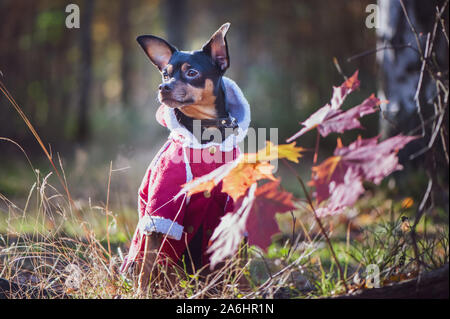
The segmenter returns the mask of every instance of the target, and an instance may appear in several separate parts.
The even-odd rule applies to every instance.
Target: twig
[[[385,45],[385,46],[369,50],[367,50],[358,54],[352,56],[346,59],[347,62],[350,62],[356,59],[379,52],[380,51],[391,49],[398,49],[407,48],[411,49],[417,53],[420,54],[418,50],[413,47],[409,42],[408,44],[398,45],[388,46],[390,45]]]
[[[314,155],[313,162],[314,166],[316,164],[318,159],[318,155],[320,140],[320,134],[318,130],[317,129],[317,133],[316,142]]]
[[[110,163],[109,175],[108,180],[107,191],[107,195],[105,208],[106,218],[106,234],[108,249],[109,258],[111,259],[111,250],[109,232],[109,205],[110,189],[112,170],[112,160]]]
[[[425,126],[429,125],[432,122],[438,117],[441,116],[441,113],[440,113],[430,116],[429,118],[424,121]],[[419,125],[407,132],[405,135],[409,136],[414,134],[421,129],[421,125]]]
[[[344,74],[336,57],[333,57],[333,62],[336,68],[342,77],[346,80],[349,78]]]
[[[440,131],[441,126],[442,126],[445,113],[446,112],[442,112],[439,117],[437,124],[436,124],[433,132],[429,142],[428,141],[428,145],[424,148],[413,154],[408,158],[411,160],[412,160],[424,154],[432,148],[436,139],[436,138]]]
[[[310,256],[314,251],[313,249],[312,251],[305,255],[300,256],[300,257],[276,273],[270,278],[265,281],[258,289],[255,293],[255,291],[243,297],[242,299],[247,299],[251,297],[262,290],[266,289],[266,287],[270,286],[275,279],[283,274],[288,270],[294,267],[302,260]]]
[[[70,202],[73,204],[69,191],[66,186],[59,172],[54,163],[51,155],[43,143],[40,137],[27,117],[20,107],[9,92],[6,87],[2,81],[0,81],[0,90],[5,96],[18,113],[32,133],[44,152],[51,164],[54,170],[58,177],[61,184],[66,192]]]
[[[418,84],[414,98],[414,100],[416,103],[417,109],[417,113],[421,122],[422,130],[422,137],[425,137],[426,132],[425,130],[425,126],[424,119],[422,114],[422,110],[420,100],[420,96],[423,81],[423,77],[425,69],[427,62],[427,58],[426,56],[423,60],[420,73]],[[429,33],[428,32],[425,53],[427,56],[430,44],[431,34]]]
[[[418,280],[420,283],[420,272],[422,261],[421,263],[420,256],[417,244],[417,237],[416,228],[423,215],[425,211],[425,206],[429,198],[433,186],[433,182],[432,178],[430,178],[428,184],[427,189],[423,198],[420,204],[416,213],[414,224],[412,226],[410,230],[414,253],[415,258],[419,275],[419,280]]]
[[[346,282],[344,273],[337,257],[334,250],[330,240],[324,228],[320,218],[318,216],[315,209],[310,196],[304,184],[302,179],[297,175],[297,177],[302,187],[306,197],[313,212],[314,213],[314,217],[320,229],[326,240],[327,244],[339,270],[340,277],[346,291],[347,292],[348,292],[348,288]]]
[[[3,82],[0,79],[0,90],[8,100],[25,123],[29,129],[44,152],[51,165],[57,176],[59,181],[64,189],[68,198],[70,209],[74,208],[75,213],[78,220],[82,220],[81,215],[74,202],[69,191],[68,187],[56,166],[51,155],[45,146],[42,140],[32,124],[31,123],[26,115],[22,110],[10,93],[7,89]],[[92,244],[92,237],[90,232],[84,223],[81,223],[81,226],[85,235],[90,243]]]
[[[439,19],[441,26],[441,30],[446,40],[447,44],[448,47],[449,45],[449,36],[447,34],[445,26],[445,21],[440,16]],[[443,12],[443,11],[447,5],[448,5],[449,1],[445,1],[447,2],[443,5],[441,12]],[[441,13],[440,15],[442,15]],[[438,12],[438,9],[437,10]]]
[[[430,178],[428,182],[427,188],[425,193],[420,204],[416,213],[415,220],[413,225],[412,228],[415,228],[418,224],[425,210],[425,206],[431,193],[433,182],[431,178]]]
[[[294,244],[295,240],[295,234],[296,218],[293,212],[294,211],[290,211],[290,212],[292,219],[292,231],[291,240],[291,244],[289,248],[287,254],[288,259],[289,257]]]
[[[412,24],[405,6],[403,2],[403,0],[399,0],[401,6],[408,23],[416,39],[417,46],[422,60],[426,59],[425,58],[422,50],[420,41],[418,33],[415,28]]]

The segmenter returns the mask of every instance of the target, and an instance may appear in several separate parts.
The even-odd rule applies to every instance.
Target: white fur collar
[[[166,106],[165,107],[163,115],[164,121],[167,127],[171,132],[169,137],[174,139],[183,141],[184,146],[197,149],[206,148],[214,145],[219,146],[221,151],[230,151],[239,143],[245,139],[251,120],[250,107],[242,92],[236,83],[232,80],[224,76],[223,79],[229,114],[236,119],[238,126],[238,134],[236,135],[232,134],[221,143],[212,142],[205,144],[201,144],[191,132],[178,122],[174,109]]]

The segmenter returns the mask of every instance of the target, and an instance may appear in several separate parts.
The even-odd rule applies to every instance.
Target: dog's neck
[[[228,136],[230,130],[224,130],[232,125],[227,108],[226,97],[224,92],[222,79],[220,79],[218,85],[215,99],[212,105],[208,105],[194,106],[189,109],[185,109],[181,110],[177,108],[175,110],[177,120],[193,134],[197,133],[201,133],[201,138],[197,137],[203,145],[212,141],[219,142],[223,142]],[[216,127],[220,132],[220,137],[213,133],[209,134],[203,132]],[[201,125],[199,130],[194,130],[194,120],[200,120]],[[195,112],[191,110],[195,108]]]

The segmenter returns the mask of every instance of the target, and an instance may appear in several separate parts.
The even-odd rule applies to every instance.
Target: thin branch
[[[112,160],[110,163],[109,175],[108,180],[107,191],[107,195],[105,208],[106,218],[106,234],[108,250],[109,257],[111,258],[111,250],[109,234],[109,207],[110,187],[111,183],[112,167]]]
[[[312,202],[312,200],[304,184],[302,179],[297,175],[297,179],[298,179],[308,200],[310,206],[313,212],[314,216],[315,219],[320,229],[326,240],[328,246],[339,271],[340,277],[346,291],[348,293],[348,289],[345,278],[345,275],[333,248],[333,247],[329,238],[318,215],[317,215],[316,211]]]
[[[408,159],[412,160],[424,154],[429,151],[433,147],[436,140],[436,138],[440,131],[441,126],[442,126],[445,113],[445,111],[440,113],[439,118],[437,124],[434,129],[432,135],[428,144],[426,147],[413,154]]]
[[[390,46],[386,45],[382,47],[369,50],[360,53],[352,56],[346,59],[347,62],[350,62],[356,59],[370,55],[376,53],[380,51],[391,49],[398,49],[407,48],[411,49],[420,55],[420,52],[409,43],[407,44]]]
[[[422,132],[422,137],[425,137],[426,133],[425,128],[424,117],[423,119],[422,109],[420,101],[420,96],[423,81],[423,77],[427,61],[426,56],[423,60],[420,73],[417,89],[414,97],[414,101],[416,102],[417,109],[417,113],[421,122]],[[431,34],[429,33],[428,32],[425,52],[427,54],[430,44]]]
[[[422,50],[418,32],[417,32],[410,19],[406,8],[403,2],[403,0],[399,0],[401,6],[408,23],[416,39],[418,50],[422,60],[426,59],[425,58]]]
[[[447,0],[443,5],[440,11],[438,7],[436,7],[437,15],[436,20],[438,20],[441,25],[441,30],[446,40],[447,44],[448,47],[449,45],[449,38],[446,31],[445,26],[445,22],[443,18],[442,20],[442,15],[443,15],[449,3],[449,0]]]
[[[336,57],[333,57],[333,62],[336,68],[342,77],[346,80],[349,78],[344,74]]]

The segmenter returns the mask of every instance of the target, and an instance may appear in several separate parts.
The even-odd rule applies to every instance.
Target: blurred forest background
[[[343,80],[333,61],[334,56],[347,76],[360,69],[361,90],[349,97],[346,105],[353,106],[371,94],[383,93],[383,65],[377,62],[377,54],[368,54],[348,60],[352,56],[375,49],[380,40],[376,29],[366,27],[366,8],[373,0],[320,1],[292,0],[281,1],[253,0],[242,1],[172,0],[87,0],[83,1],[43,0],[0,0],[0,68],[3,81],[36,128],[44,142],[50,145],[53,155],[60,154],[66,174],[70,191],[77,198],[92,198],[99,202],[105,199],[110,162],[117,171],[112,175],[111,204],[134,209],[137,189],[147,166],[167,136],[167,131],[156,122],[154,113],[157,109],[156,92],[161,77],[134,40],[140,34],[153,34],[165,38],[180,49],[197,50],[223,22],[232,22],[227,36],[232,64],[226,74],[239,84],[251,105],[253,128],[279,127],[279,143],[283,142],[300,128],[299,122],[304,120],[315,110],[329,101],[333,85],[339,85]],[[11,143],[0,141],[0,193],[15,200],[25,199],[36,178],[20,150]],[[0,136],[9,138],[20,144],[44,176],[51,170],[34,138],[7,100],[0,97]],[[425,171],[418,165],[411,165],[416,174],[400,181],[408,186],[402,195],[419,198],[427,184]],[[376,136],[386,123],[375,114],[362,119],[366,130],[350,132],[348,142],[358,134],[368,137]],[[81,29],[69,29],[65,27],[66,7],[70,3],[79,4],[81,14]],[[336,145],[336,136],[332,135],[321,143],[320,161],[331,154]],[[301,193],[293,177],[281,171],[284,186],[296,195]],[[415,10],[433,21],[435,1],[421,1],[428,8]],[[297,142],[303,147],[313,149],[316,137],[312,132]],[[404,67],[409,71],[421,69],[418,61]],[[305,164],[307,173],[312,163],[309,155],[299,167]],[[415,92],[409,88],[411,100]],[[448,172],[442,175],[448,181]]]

